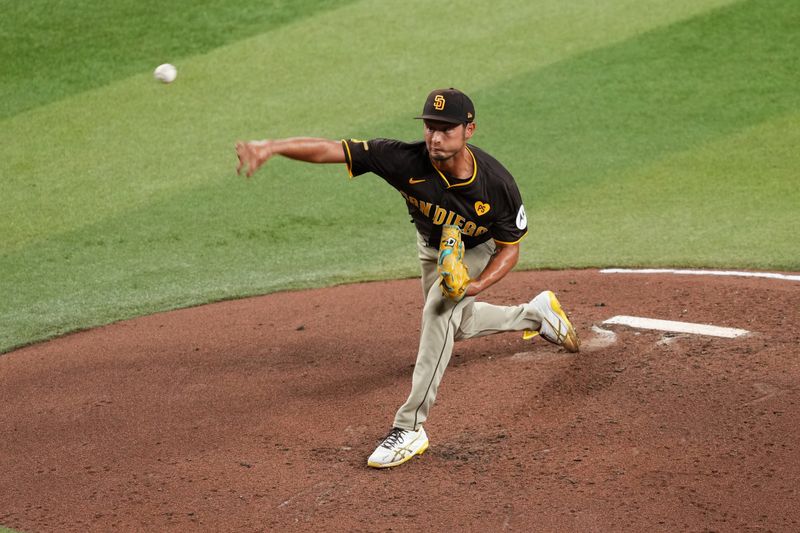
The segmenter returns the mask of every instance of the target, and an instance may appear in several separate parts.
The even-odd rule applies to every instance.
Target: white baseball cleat
[[[555,295],[552,291],[544,291],[538,295],[527,304],[536,310],[543,317],[538,331],[524,330],[523,339],[530,339],[537,335],[554,344],[563,346],[570,352],[579,352],[580,342],[575,331],[566,314],[562,309],[560,304]]]
[[[429,445],[429,441],[423,428],[421,427],[417,431],[393,428],[371,455],[368,460],[368,466],[375,468],[386,468],[399,465],[409,460],[415,456],[423,454]]]

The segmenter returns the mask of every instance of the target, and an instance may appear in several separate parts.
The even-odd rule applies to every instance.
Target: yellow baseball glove
[[[455,301],[460,301],[464,296],[470,280],[467,266],[463,263],[464,245],[461,239],[461,232],[457,225],[445,225],[442,229],[437,268],[440,276],[440,287],[444,296]]]

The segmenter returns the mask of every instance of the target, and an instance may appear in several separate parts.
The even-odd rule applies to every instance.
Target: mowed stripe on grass
[[[431,86],[453,84],[471,92],[480,106],[478,144],[497,154],[518,177],[534,224],[523,250],[523,267],[580,264],[587,251],[621,265],[630,250],[594,238],[619,222],[603,217],[603,199],[578,210],[574,188],[585,187],[584,198],[591,199],[594,187],[690,148],[686,141],[664,146],[664,132],[648,129],[649,115],[626,117],[627,133],[615,131],[613,110],[626,110],[625,100],[637,95],[636,85],[671,81],[652,65],[629,52],[671,54],[670,32],[695,38],[722,18],[744,10],[760,16],[748,31],[759,34],[763,20],[775,24],[785,13],[765,17],[752,3],[703,2],[582,5],[582,10],[553,1],[506,11],[475,4],[473,13],[487,23],[466,43],[457,28],[442,32],[425,22],[426,3],[412,3],[401,11],[379,3],[359,2],[186,61],[175,85],[154,84],[149,72],[3,121],[18,132],[13,148],[0,148],[12,168],[10,194],[0,201],[10,214],[7,245],[0,259],[7,298],[0,311],[4,325],[0,348],[124,317],[211,300],[295,287],[417,273],[412,251],[413,233],[397,193],[368,176],[346,186],[343,171],[275,160],[250,183],[234,179],[232,143],[235,138],[300,134],[361,137],[376,136],[419,137],[419,124],[410,119]],[[694,124],[709,130],[693,137],[700,145],[767,119],[774,110],[728,124]],[[590,81],[608,79],[610,70],[633,76],[620,93]],[[657,112],[668,114],[681,106],[678,100],[664,106],[645,97],[633,102],[640,110],[658,104]],[[553,213],[574,224],[554,232],[542,232]],[[42,144],[52,148],[48,158],[25,157]],[[586,102],[599,93],[610,107],[593,109]],[[702,53],[697,65],[728,59]],[[704,88],[726,80],[711,76],[698,85]],[[630,262],[653,260],[632,254]],[[388,243],[375,255],[375,242]],[[378,12],[382,24],[369,23]],[[602,123],[603,136],[591,131]],[[580,244],[565,248],[564,239]],[[787,98],[778,91],[779,106]]]

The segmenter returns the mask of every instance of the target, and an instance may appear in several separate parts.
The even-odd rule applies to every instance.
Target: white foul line
[[[710,270],[663,269],[633,269],[611,268],[600,270],[600,273],[609,274],[662,274],[666,273],[684,275],[700,275],[723,276],[753,277],[785,280],[794,281],[800,281],[800,275],[793,275],[763,272],[726,271]]]
[[[620,315],[611,318],[603,322],[603,324],[611,324],[626,325],[634,328],[658,330],[672,332],[687,333],[719,337],[728,338],[735,338],[749,333],[747,330],[721,327],[711,325],[646,318]]]

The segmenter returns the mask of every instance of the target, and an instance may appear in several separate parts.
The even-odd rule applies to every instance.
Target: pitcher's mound
[[[604,275],[595,271],[515,272],[481,299],[500,304],[521,304],[543,289],[554,289],[582,337],[584,352],[572,355],[539,339],[524,342],[519,334],[503,334],[457,344],[426,428],[432,443],[426,455],[387,472],[368,469],[365,462],[408,394],[419,334],[421,291],[417,280],[341,286],[317,291],[290,292],[166,313],[83,332],[0,356],[0,523],[25,531],[191,530],[236,531],[382,531],[386,530],[477,531],[621,531],[752,530],[797,531],[800,527],[797,489],[800,484],[800,284],[792,281],[664,275]],[[601,324],[619,314],[747,329],[751,334],[733,340]]]

